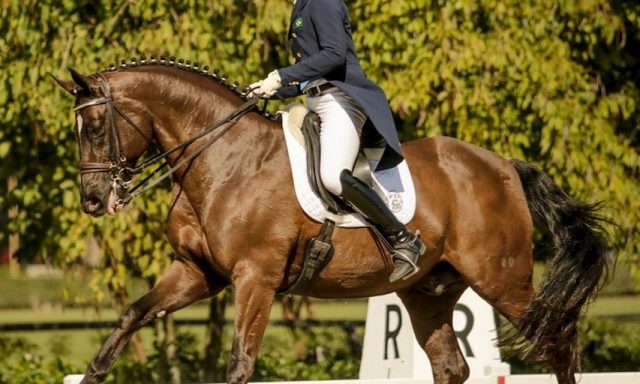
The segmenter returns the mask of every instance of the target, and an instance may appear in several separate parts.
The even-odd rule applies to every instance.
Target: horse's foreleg
[[[435,384],[452,384],[463,383],[469,376],[469,369],[459,347],[452,323],[453,310],[463,290],[451,291],[438,297],[414,291],[404,292],[397,292],[410,315],[411,322],[417,341],[427,354],[430,360]]]
[[[180,309],[198,300],[214,295],[223,289],[227,282],[215,282],[207,281],[202,272],[190,262],[177,260],[173,262],[170,268],[155,287],[139,299],[126,308],[121,315],[114,330],[101,349],[89,365],[81,384],[90,384],[102,382],[109,372],[118,356],[131,337],[142,327],[150,323],[155,319]]]
[[[234,280],[236,312],[234,326],[234,338],[227,373],[227,383],[234,384],[246,384],[253,373],[256,355],[267,325],[276,290],[276,284],[272,284],[257,273],[246,273],[241,277]]]

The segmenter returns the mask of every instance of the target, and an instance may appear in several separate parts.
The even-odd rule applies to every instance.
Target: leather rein
[[[80,162],[78,166],[81,175],[92,173],[109,173],[112,181],[112,188],[118,197],[117,204],[126,205],[134,199],[172,175],[178,169],[198,156],[222,136],[245,115],[255,108],[260,99],[254,98],[250,99],[221,120],[216,122],[200,133],[166,151],[156,154],[140,165],[131,168],[121,148],[118,133],[115,122],[115,114],[120,115],[125,121],[139,132],[142,130],[117,106],[112,96],[110,88],[106,79],[101,73],[95,75],[104,96],[94,99],[73,108],[76,114],[87,108],[100,105],[106,105],[109,125],[109,138],[110,148],[109,161],[100,163],[90,162]],[[185,148],[196,141],[210,134],[220,127],[224,127],[218,133],[192,153],[179,161],[167,171],[152,181],[148,181],[165,166],[169,164],[166,158],[172,153]],[[158,167],[136,185],[130,189],[133,176],[141,173],[152,165],[163,159],[166,161]],[[124,191],[125,195],[120,198],[119,191]]]

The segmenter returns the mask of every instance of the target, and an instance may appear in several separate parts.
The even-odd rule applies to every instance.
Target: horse
[[[124,310],[110,336],[88,366],[82,384],[99,383],[105,379],[118,356],[134,333],[155,319],[215,295],[230,285],[236,291],[233,341],[227,369],[227,383],[247,383],[253,372],[254,364],[276,294],[291,286],[300,272],[305,244],[321,227],[305,215],[296,200],[284,136],[279,122],[262,112],[231,83],[210,68],[163,58],[141,59],[86,76],[70,68],[71,80],[55,79],[59,85],[75,97],[76,129],[80,151],[81,205],[85,213],[95,216],[117,213],[132,198],[128,186],[139,159],[153,143],[172,167],[172,200],[167,220],[168,238],[177,256],[156,286]],[[360,298],[396,292],[409,313],[415,337],[431,361],[434,383],[463,383],[469,376],[469,369],[460,349],[451,323],[454,306],[465,289],[472,288],[514,326],[502,340],[529,359],[548,364],[560,383],[573,384],[580,369],[577,324],[583,306],[598,292],[607,273],[609,244],[598,205],[582,203],[568,196],[547,174],[522,160],[508,160],[492,152],[454,138],[435,137],[406,142],[401,146],[415,185],[417,208],[408,228],[420,231],[427,250],[419,262],[420,272],[407,280],[388,283],[392,265],[388,253],[378,245],[370,228],[334,229],[335,255],[309,288],[307,296],[318,298]],[[536,291],[532,285],[534,226],[549,232],[555,248],[542,283]]]

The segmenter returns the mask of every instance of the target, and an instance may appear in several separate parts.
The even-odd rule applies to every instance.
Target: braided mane
[[[234,92],[244,100],[248,100],[247,94],[249,89],[248,86],[242,89],[239,88],[239,82],[230,83],[228,79],[228,75],[216,67],[211,71],[208,65],[200,67],[200,63],[182,59],[178,59],[174,56],[170,56],[168,59],[163,54],[159,59],[152,55],[148,59],[143,55],[138,58],[134,57],[128,62],[125,59],[121,60],[120,65],[111,64],[103,72],[114,72],[134,67],[159,65],[171,67],[190,72],[193,72],[205,77],[216,81],[230,90]],[[261,113],[265,117],[274,120],[276,117],[265,111]]]

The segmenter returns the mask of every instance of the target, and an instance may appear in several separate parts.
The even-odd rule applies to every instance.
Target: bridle
[[[80,162],[78,167],[81,175],[92,173],[109,173],[112,181],[112,187],[118,198],[117,203],[123,205],[127,204],[136,197],[152,188],[171,175],[184,164],[194,159],[223,135],[243,116],[255,108],[259,99],[251,98],[224,118],[210,126],[202,132],[166,151],[156,154],[142,164],[136,167],[130,167],[127,159],[122,150],[115,121],[115,113],[119,115],[130,125],[139,132],[143,132],[117,105],[112,97],[109,85],[105,77],[101,73],[93,74],[97,80],[104,97],[95,98],[73,108],[76,114],[84,109],[100,105],[106,105],[109,127],[108,131],[110,147],[108,162]],[[170,169],[151,182],[148,181],[168,163],[166,159],[170,154],[186,147],[225,125],[216,136],[212,137],[195,151],[179,161]],[[163,159],[166,161],[158,167],[130,190],[133,176],[141,173],[152,165]],[[120,191],[124,193],[121,198]],[[78,139],[81,148],[80,137]]]

